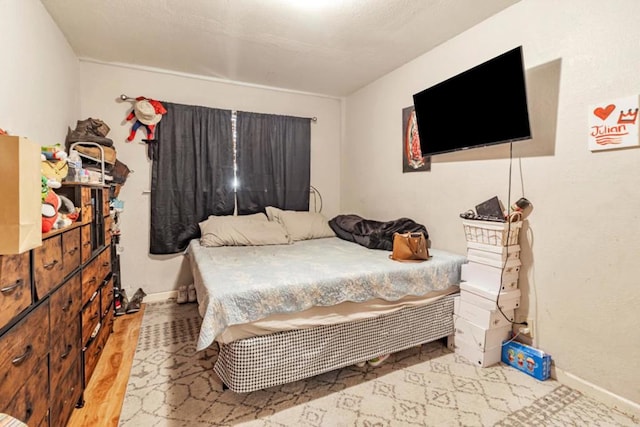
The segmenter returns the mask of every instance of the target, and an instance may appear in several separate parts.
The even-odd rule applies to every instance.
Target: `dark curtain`
[[[244,112],[237,112],[236,133],[236,154],[238,185],[236,191],[238,214],[249,214],[264,211],[265,206],[272,206],[287,210],[309,210],[310,162],[310,119],[294,117]]]
[[[150,254],[168,254],[180,252],[186,247],[190,239],[199,236],[198,223],[211,215],[225,215],[232,214],[234,210],[233,177],[233,157],[231,111],[163,102],[167,112],[156,127],[156,140],[149,143],[149,156],[152,161],[151,198]]]

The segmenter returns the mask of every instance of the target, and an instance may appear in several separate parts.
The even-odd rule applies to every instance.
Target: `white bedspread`
[[[423,295],[431,291],[444,290],[460,282],[460,266],[466,262],[466,257],[431,248],[432,259],[419,263],[404,263],[390,260],[388,251],[371,249],[337,238],[325,238],[296,242],[291,245],[226,247],[202,247],[198,240],[192,240],[187,250],[197,290],[200,314],[203,318],[197,349],[202,350],[211,345],[216,337],[229,326],[251,322],[278,313],[290,313],[302,311],[315,306],[332,306],[346,301],[361,302],[377,298],[394,301],[408,295]]]

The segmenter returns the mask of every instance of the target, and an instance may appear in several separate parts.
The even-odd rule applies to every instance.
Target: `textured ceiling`
[[[68,40],[78,57],[113,63],[121,63],[307,92],[338,96],[345,96],[515,3],[519,0],[325,0],[325,7],[311,6],[321,0],[41,0]]]

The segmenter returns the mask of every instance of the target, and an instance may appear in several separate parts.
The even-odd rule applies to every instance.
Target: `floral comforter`
[[[394,301],[409,295],[419,296],[435,290],[444,290],[459,283],[461,266],[466,261],[466,257],[430,248],[431,260],[419,263],[403,263],[389,259],[390,252],[371,249],[335,237],[295,242],[291,245],[206,247],[200,245],[199,240],[192,240],[187,249],[186,254],[190,261],[198,296],[199,310],[202,320],[197,350],[206,349],[226,327],[258,320],[277,313],[294,313],[316,306],[332,306],[346,301],[361,302],[376,298]]]

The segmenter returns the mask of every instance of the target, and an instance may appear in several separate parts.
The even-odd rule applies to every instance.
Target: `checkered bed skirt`
[[[312,328],[281,332],[239,340],[228,344],[221,344],[218,358],[214,370],[226,385],[235,392],[241,393],[254,391],[303,379],[385,354],[396,352],[453,334],[453,294],[424,306],[404,308],[395,312],[369,319]]]

